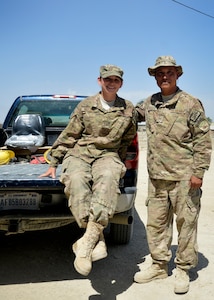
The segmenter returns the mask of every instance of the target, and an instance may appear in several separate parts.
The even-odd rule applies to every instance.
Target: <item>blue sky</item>
[[[2,122],[10,106],[16,97],[20,95],[39,94],[68,94],[91,95],[99,91],[97,80],[100,66],[107,63],[116,64],[124,69],[124,84],[118,95],[131,100],[134,104],[159,90],[153,77],[148,76],[147,68],[155,63],[156,58],[161,55],[172,55],[183,68],[184,73],[177,83],[180,88],[197,97],[203,102],[206,111],[206,115],[214,120],[214,38],[214,19],[187,8],[171,0],[113,0],[103,1],[93,0],[89,1],[85,0],[0,0],[0,80],[1,84],[0,99],[0,123]],[[214,0],[179,0],[184,4],[214,17]]]

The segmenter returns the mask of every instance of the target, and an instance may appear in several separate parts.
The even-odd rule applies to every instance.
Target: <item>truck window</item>
[[[68,100],[50,100],[52,101],[45,100],[35,101],[31,100],[29,101],[25,100],[20,103],[13,115],[13,117],[10,121],[9,126],[12,126],[13,122],[18,115],[25,114],[40,114],[44,118],[46,126],[54,127],[56,126],[60,126],[64,127],[68,124],[70,116],[73,112],[75,108],[80,101]]]

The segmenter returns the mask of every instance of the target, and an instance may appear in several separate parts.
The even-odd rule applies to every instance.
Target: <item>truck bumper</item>
[[[7,235],[12,234],[23,233],[27,231],[31,231],[44,230],[56,228],[64,226],[75,222],[74,216],[70,213],[58,215],[54,214],[39,214],[35,215],[32,213],[27,214],[27,213],[23,214],[19,213],[20,214],[10,214],[0,216],[0,231],[4,231]],[[116,208],[115,215],[109,221],[111,223],[127,225],[132,223],[133,217],[123,213],[131,209],[134,205],[136,194],[136,187],[126,187],[123,193],[121,193],[118,199],[118,203]]]

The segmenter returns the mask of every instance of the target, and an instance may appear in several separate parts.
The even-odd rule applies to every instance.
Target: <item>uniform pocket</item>
[[[201,188],[197,188],[199,189],[190,189],[188,194],[189,196],[187,200],[187,204],[189,208],[193,211],[195,211],[199,209],[200,207],[200,200],[202,195],[202,191]]]
[[[121,160],[116,157],[113,157],[113,161],[117,163],[118,165],[118,169],[122,170],[121,171],[120,176],[120,178],[123,178],[125,174],[127,169],[125,165]]]

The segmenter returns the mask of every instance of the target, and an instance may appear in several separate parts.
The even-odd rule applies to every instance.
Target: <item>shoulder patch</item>
[[[190,119],[191,121],[196,122],[199,117],[200,117],[201,113],[202,112],[196,111],[194,111],[191,116]]]
[[[201,129],[204,133],[205,132],[209,131],[210,127],[209,122],[206,120],[202,120],[199,124],[200,131]]]

